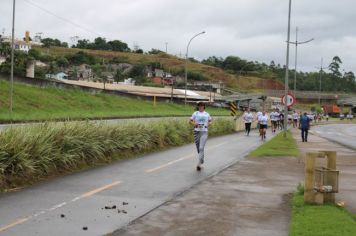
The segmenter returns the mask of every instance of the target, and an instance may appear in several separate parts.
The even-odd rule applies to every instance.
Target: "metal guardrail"
[[[319,91],[297,91],[296,94],[296,98],[316,99],[320,98],[319,97],[319,95],[321,99],[335,100],[345,98],[351,97],[356,95],[354,95],[338,92],[333,93],[325,92],[319,93]],[[285,91],[283,90],[265,90],[264,93],[268,96],[276,97],[280,97],[283,96]]]

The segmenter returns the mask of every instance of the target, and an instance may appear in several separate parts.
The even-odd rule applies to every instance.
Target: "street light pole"
[[[11,49],[11,73],[10,78],[11,76],[10,87],[10,119],[12,120],[13,102],[13,86],[14,68],[14,49],[15,25],[15,5],[16,1],[14,0],[13,1],[13,11],[12,28],[12,32]]]
[[[295,44],[295,65],[294,82],[294,95],[296,98],[296,88],[297,72],[297,61],[298,49],[298,45],[303,44],[309,43],[310,42],[314,40],[314,38],[312,38],[306,41],[300,42],[298,42],[298,27],[296,27],[296,41],[294,42],[290,42],[288,43]]]
[[[184,102],[186,106],[187,100],[187,68],[188,56],[189,46],[192,40],[196,37],[200,35],[205,33],[205,31],[203,31],[193,36],[189,41],[186,49],[186,53],[185,68],[185,97]]]
[[[284,137],[286,137],[287,127],[288,117],[287,119],[288,113],[288,108],[287,99],[289,87],[288,85],[289,67],[289,58],[290,32],[291,6],[291,0],[289,0],[288,22],[287,37],[287,43],[286,62],[285,83],[285,90],[284,99],[285,97],[284,104]]]
[[[321,108],[321,81],[322,77],[323,65],[323,58],[321,58],[320,74],[319,75],[319,93],[318,100],[319,108]]]

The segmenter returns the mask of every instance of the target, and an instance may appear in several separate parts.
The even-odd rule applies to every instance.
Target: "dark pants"
[[[308,134],[308,128],[301,128],[301,132],[302,140],[303,142],[307,142]]]
[[[250,133],[251,125],[251,123],[245,123],[245,131],[248,135]]]

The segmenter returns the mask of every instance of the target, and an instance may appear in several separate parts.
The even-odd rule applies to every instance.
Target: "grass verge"
[[[267,142],[262,145],[250,153],[249,156],[255,157],[268,156],[296,156],[296,158],[299,154],[299,151],[297,147],[296,143],[290,131],[288,131],[286,136],[285,138],[282,132],[277,135],[274,138]]]
[[[42,179],[73,172],[100,164],[109,163],[114,160],[133,157],[171,147],[193,142],[192,127],[185,121],[172,119],[158,122],[131,122],[117,125],[99,124],[92,122],[48,123],[6,129],[0,133],[0,191],[30,184]],[[234,125],[232,120],[216,119],[209,131],[210,137],[234,132]]]
[[[305,204],[304,202],[303,193],[295,193],[292,200],[293,207],[292,220],[289,233],[289,236],[354,236],[356,232],[356,215],[352,215],[346,210],[342,208],[339,208],[333,205],[315,205]]]
[[[79,90],[70,90],[54,88],[43,88],[26,85],[18,83],[14,83],[14,102],[12,121],[37,121],[60,120],[72,120],[89,119],[112,118],[142,117],[155,116],[190,116],[194,110],[194,106],[187,106],[163,102],[157,102],[155,108],[152,103],[154,102],[106,94],[93,94]],[[9,83],[6,81],[0,81],[0,122],[5,123],[11,120],[8,112],[9,102]],[[221,108],[214,108],[210,107],[206,109],[212,116],[224,115],[229,115],[229,110]]]

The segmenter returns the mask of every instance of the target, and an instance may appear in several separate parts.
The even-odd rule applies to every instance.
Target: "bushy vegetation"
[[[118,125],[98,124],[90,122],[55,123],[48,123],[14,128],[10,128],[0,132],[0,189],[14,187],[40,179],[59,174],[72,172],[81,168],[109,162],[116,159],[125,158],[169,147],[185,144],[193,141],[192,128],[187,121],[177,120],[171,120],[156,122],[132,122]],[[222,135],[233,132],[234,128],[232,120],[216,119],[210,130],[210,136]]]

